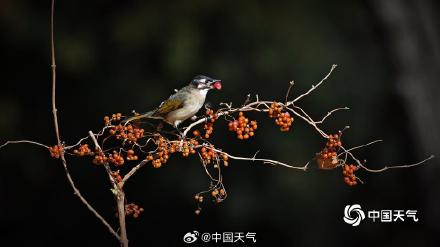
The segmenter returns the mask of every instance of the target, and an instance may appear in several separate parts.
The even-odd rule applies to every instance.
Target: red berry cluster
[[[211,144],[210,148],[202,147],[200,150],[200,154],[202,157],[206,164],[211,164],[212,160],[215,160],[218,156],[217,152],[214,149],[213,151],[214,146],[212,145]]]
[[[197,201],[195,202],[202,203],[204,198],[202,195],[198,194],[197,193],[194,197],[194,199]]]
[[[337,156],[337,152],[339,148],[342,144],[341,139],[340,141],[340,136],[337,134],[332,135],[330,134],[327,141],[326,146],[322,152],[322,155],[324,159],[331,158],[336,158]]]
[[[124,164],[125,163],[124,159],[122,155],[116,151],[113,151],[113,154],[109,155],[108,160],[111,163],[117,166],[120,166]]]
[[[325,159],[332,159],[337,157],[337,152],[332,150],[333,149],[324,148],[322,152],[321,153],[322,157]]]
[[[356,171],[360,168],[352,164],[345,164],[343,167],[343,171],[344,181],[347,185],[352,186],[357,185],[357,178],[354,173]]]
[[[147,156],[147,160],[152,161],[152,164],[154,168],[159,168],[168,161],[170,151],[169,151],[166,139],[162,136],[156,134],[155,138],[157,149],[155,153],[153,154],[148,154]]]
[[[126,126],[119,124],[119,125],[112,127],[109,132],[110,134],[115,136],[117,139],[122,140],[126,140],[130,143],[134,143],[139,139],[143,137],[144,137],[144,129],[140,128],[134,127],[130,124]]]
[[[290,116],[289,112],[283,112],[285,113],[281,113],[279,116],[275,121],[278,126],[280,126],[280,130],[283,132],[289,131],[290,128],[294,120],[294,118]]]
[[[223,162],[224,166],[226,167],[230,164],[228,162],[229,158],[227,154],[221,153],[219,154],[216,150],[215,152],[214,147],[215,146],[211,145],[208,147],[202,147],[200,150],[200,154],[207,165],[213,163],[213,161],[219,158],[224,161]],[[214,164],[214,168],[217,168],[217,164]]]
[[[50,147],[49,148],[49,149],[51,157],[56,158],[60,158],[62,152],[63,154],[64,150],[64,147],[61,145],[55,145]]]
[[[198,141],[194,139],[190,139],[188,142],[187,140],[183,142],[182,148],[181,153],[182,151],[182,156],[187,157],[191,154],[195,154],[196,152],[194,147],[199,145],[199,143]]]
[[[112,114],[112,116],[111,117],[107,116],[104,117],[104,121],[105,125],[110,125],[111,123],[111,121],[120,121],[122,117],[122,114],[120,113],[115,113],[117,114]]]
[[[198,194],[197,193],[194,197],[195,200],[197,204],[202,203],[204,198],[202,195]],[[201,208],[199,207],[195,210],[195,214],[198,215],[200,214],[201,210]]]
[[[342,144],[340,137],[340,134],[335,134],[333,135],[329,135],[328,138],[325,148],[318,154],[317,155],[317,160],[319,168],[324,169],[334,169],[337,165],[338,164],[337,157],[337,152]]]
[[[109,116],[105,116],[104,118],[104,122],[106,126],[111,124],[110,117]]]
[[[74,150],[74,154],[79,155],[77,156],[93,155],[93,153],[90,149],[88,145],[89,144],[82,144],[84,145],[80,145],[79,148]]]
[[[326,146],[328,149],[332,149],[336,150],[338,148],[342,145],[342,143],[340,139],[340,135],[336,134],[332,135],[330,134],[328,137],[328,142],[327,140]]]
[[[268,113],[270,118],[276,118],[275,122],[279,127],[280,125],[280,130],[283,132],[289,131],[290,128],[294,120],[293,116],[292,118],[289,112],[282,112],[283,107],[280,103],[274,102],[273,102],[270,107],[268,111]]]
[[[98,152],[100,153],[96,154],[92,162],[94,162],[92,163],[96,165],[100,165],[107,164],[108,163],[108,159],[104,153],[102,152]]]
[[[205,124],[204,127],[204,128],[206,132],[204,136],[207,140],[209,138],[213,131],[213,127],[214,123],[218,118],[218,117],[217,113],[213,113],[215,112],[211,109],[207,109],[206,112],[206,116],[208,120]]]
[[[115,113],[117,114],[112,114],[111,119],[112,117],[112,121],[117,121],[121,120],[122,114],[120,113]]]
[[[224,166],[227,167],[229,164],[229,160],[228,162],[229,158],[228,155],[224,154],[222,154],[221,157],[222,157]]]
[[[273,101],[268,111],[269,117],[272,118],[278,118],[282,111],[283,107],[280,103],[274,102]]]
[[[144,209],[133,203],[131,203],[126,205],[125,206],[125,214],[128,216],[132,216],[134,218],[138,218],[140,214],[144,211]]]
[[[126,159],[130,161],[138,160],[138,156],[134,154],[136,153],[133,151],[135,150],[131,149],[127,151],[127,154]]]
[[[239,112],[239,116],[238,120],[236,120],[229,122],[228,127],[230,131],[235,132],[236,132],[237,136],[238,139],[243,140],[249,139],[250,137],[254,136],[254,132],[258,127],[258,126],[256,121],[249,121],[249,119],[244,116],[243,112]]]
[[[217,189],[215,189],[211,191],[211,195],[214,197],[216,202],[218,203],[224,200],[226,193],[226,192],[223,188],[219,189],[215,188]]]

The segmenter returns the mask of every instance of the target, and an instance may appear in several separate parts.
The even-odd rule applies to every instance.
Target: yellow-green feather
[[[153,116],[159,116],[164,117],[169,113],[175,110],[179,109],[183,107],[183,103],[181,100],[177,99],[169,99],[165,101],[164,101],[159,107],[153,114]]]

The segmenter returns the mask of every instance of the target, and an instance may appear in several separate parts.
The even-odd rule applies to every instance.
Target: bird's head
[[[203,75],[199,75],[195,77],[194,77],[190,84],[192,87],[200,90],[204,90],[215,89],[220,90],[222,86],[221,81],[221,80],[214,79]]]

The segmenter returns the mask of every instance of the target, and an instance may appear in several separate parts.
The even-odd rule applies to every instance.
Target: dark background
[[[146,111],[154,107],[177,88],[183,87],[195,74],[205,74],[223,80],[224,90],[210,93],[208,100],[214,105],[231,101],[241,105],[248,93],[259,94],[261,99],[283,100],[289,80],[296,80],[292,95],[298,95],[323,77],[333,63],[340,65],[329,80],[318,90],[301,102],[301,106],[317,119],[334,107],[350,106],[351,110],[334,114],[323,127],[329,133],[351,125],[344,138],[345,145],[354,146],[379,138],[386,141],[357,152],[359,159],[367,159],[370,167],[379,168],[387,164],[408,164],[439,153],[440,102],[439,97],[440,42],[438,1],[369,0],[365,1],[199,1],[61,1],[57,1],[55,29],[58,79],[57,101],[62,139],[71,145],[90,130],[99,130],[104,115],[116,112]],[[131,246],[181,246],[183,234],[189,231],[209,232],[238,231],[257,233],[258,245],[297,246],[377,245],[384,246],[440,246],[440,205],[439,158],[419,167],[389,171],[379,174],[361,172],[357,174],[367,183],[354,187],[345,186],[340,170],[324,171],[313,168],[305,172],[255,163],[234,161],[223,173],[229,196],[225,202],[218,205],[207,200],[199,217],[194,214],[193,194],[208,187],[208,179],[197,159],[175,156],[161,169],[144,168],[128,182],[126,189],[127,199],[146,208],[139,220],[128,219],[128,235]],[[72,193],[60,162],[50,158],[47,150],[27,144],[9,145],[0,151],[0,237],[3,246],[119,246],[114,238]],[[0,5],[0,52],[2,61],[0,99],[0,141],[28,139],[51,145],[55,143],[50,101],[50,48],[49,37],[50,1],[1,0]],[[260,156],[298,164],[306,163],[325,144],[315,131],[298,119],[289,133],[281,133],[269,118],[249,115],[259,119],[260,127],[252,141],[240,143],[226,129],[226,124],[217,123],[213,140],[220,147],[236,155],[251,156],[260,149]],[[104,170],[87,160],[69,157],[68,161],[72,176],[85,197],[115,226],[114,205]],[[420,222],[384,223],[363,222],[355,229],[342,221],[344,205],[358,203],[365,209],[417,209]]]

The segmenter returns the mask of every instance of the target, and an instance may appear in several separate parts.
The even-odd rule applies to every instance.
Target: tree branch
[[[0,149],[10,144],[12,144],[27,143],[37,145],[43,147],[47,149],[49,149],[49,146],[45,145],[44,144],[33,141],[27,140],[18,140],[16,141],[8,141],[1,145],[0,148]]]
[[[50,30],[51,42],[51,60],[52,82],[52,109],[55,131],[57,142],[60,147],[62,144],[59,131],[58,122],[56,103],[56,69],[55,56],[54,33],[54,14],[55,0],[52,0],[51,5],[51,26]],[[99,214],[81,194],[79,190],[77,189],[73,180],[70,174],[67,166],[67,162],[64,155],[64,151],[60,152],[60,156],[66,176],[71,186],[74,191],[74,193],[81,201],[108,229],[118,240],[121,240],[119,236],[106,220]]]
[[[332,74],[333,70],[338,66],[335,64],[333,64],[330,70],[326,76],[316,85],[312,85],[312,87],[306,92],[302,94],[296,98],[292,101],[290,103],[292,104],[296,102],[305,96],[309,95],[312,92],[320,86],[324,81],[328,79],[328,77]]]

